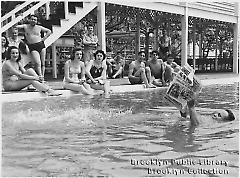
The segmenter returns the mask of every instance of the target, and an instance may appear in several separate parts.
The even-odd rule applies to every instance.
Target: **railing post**
[[[64,3],[64,9],[65,15],[65,19],[68,19],[69,10],[68,9],[68,0],[65,0]]]

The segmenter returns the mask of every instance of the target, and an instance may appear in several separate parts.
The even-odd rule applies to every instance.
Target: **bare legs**
[[[105,94],[109,94],[110,90],[110,81],[104,80],[104,84],[97,83],[95,84],[90,84],[91,88],[98,90],[103,90]]]
[[[34,88],[35,87],[38,90],[44,92],[48,91],[50,88],[50,87],[44,84],[39,82],[40,81],[32,80],[27,80],[21,79],[19,80],[14,80],[16,81],[8,80],[9,81],[5,82],[5,86],[4,87],[6,91],[18,91],[32,84]],[[37,76],[36,72],[32,69],[31,68],[29,69],[25,72],[25,74],[33,76]]]
[[[36,71],[36,73],[40,76],[42,76],[41,65],[41,61],[39,53],[37,51],[33,51],[31,52],[32,58],[33,60],[36,66],[35,65]]]
[[[46,48],[43,48],[40,54],[41,64],[41,68],[43,70],[41,70],[43,78],[45,75],[45,62],[46,52]]]
[[[118,71],[113,75],[113,78],[115,78],[119,75],[121,75],[123,71],[123,67],[120,67]]]
[[[142,68],[139,70],[141,78],[146,86],[146,88],[151,88],[152,87],[151,82],[151,71],[149,67],[145,67],[147,68]],[[134,74],[137,75],[137,74],[138,73]]]
[[[38,51],[35,51],[35,50],[31,52],[32,57],[34,62],[36,65],[36,71],[39,76],[43,76],[44,78],[45,70],[45,62],[46,48],[43,48],[40,54],[39,55]]]
[[[64,86],[65,89],[68,89],[73,91],[80,92],[84,94],[90,95],[93,94],[93,91],[90,87],[90,85],[85,83],[81,85],[80,84],[70,83],[65,83]]]

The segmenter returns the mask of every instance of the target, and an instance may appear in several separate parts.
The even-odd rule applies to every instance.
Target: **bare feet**
[[[146,85],[146,88],[155,88],[157,87],[152,84],[148,84],[150,85]]]
[[[52,89],[48,89],[50,90],[46,91],[46,94],[49,96],[59,96],[63,94],[61,93],[60,93]]]

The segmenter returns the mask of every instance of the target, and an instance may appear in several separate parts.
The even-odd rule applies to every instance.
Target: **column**
[[[64,3],[64,7],[65,19],[69,19],[68,16],[69,12],[68,11],[69,7],[68,9],[68,0],[65,0]]]
[[[237,23],[235,23],[233,27],[234,27],[234,31],[233,46],[233,73],[239,73],[239,59],[238,57],[240,49],[238,48],[240,48],[239,41],[240,36],[239,35],[240,29],[239,31],[240,27],[240,19],[239,14],[240,16],[239,11],[239,3],[235,3],[235,14],[237,17]]]
[[[195,70],[196,66],[196,48],[195,50],[196,44],[196,20],[194,17],[193,22],[193,67]]]
[[[53,72],[53,78],[57,78],[57,64],[56,60],[57,56],[56,55],[57,51],[56,50],[56,46],[54,42],[52,45],[52,58]]]
[[[181,18],[181,28],[182,26],[181,33],[182,33],[181,40],[181,66],[184,66],[187,62],[187,53],[188,55],[187,51],[188,37],[188,10],[187,3],[183,3],[185,4],[184,9],[184,14]]]
[[[202,32],[203,33],[202,19],[199,19],[199,60],[202,60],[203,54],[202,56],[203,52],[202,54],[202,48],[203,36]]]
[[[215,35],[216,41],[215,56],[215,71],[218,71],[218,49],[219,43],[218,39],[219,31],[218,24],[215,26],[217,27],[216,30],[216,35],[215,33],[216,37]]]
[[[135,39],[136,37],[135,41],[136,39],[135,44],[135,58],[137,58],[137,55],[140,50],[140,10],[139,8],[137,12],[136,23],[137,23],[136,26],[136,36]]]
[[[106,42],[105,25],[105,2],[98,2],[97,11],[97,34],[100,46],[100,49],[104,51],[105,53],[106,51]]]

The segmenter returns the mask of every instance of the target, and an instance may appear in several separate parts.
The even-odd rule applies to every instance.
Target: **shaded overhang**
[[[180,1],[182,2],[172,1],[174,2],[168,1],[153,1],[147,2],[132,0],[134,1],[127,1],[123,0],[119,1],[115,0],[107,0],[104,2],[108,3],[126,6],[138,8],[154,10],[169,13],[181,15],[184,15],[184,9],[187,5],[188,9],[188,16],[190,16],[198,18],[202,18],[219,21],[233,23],[237,23],[238,19],[238,8],[236,8],[236,3],[218,2],[186,2]]]

